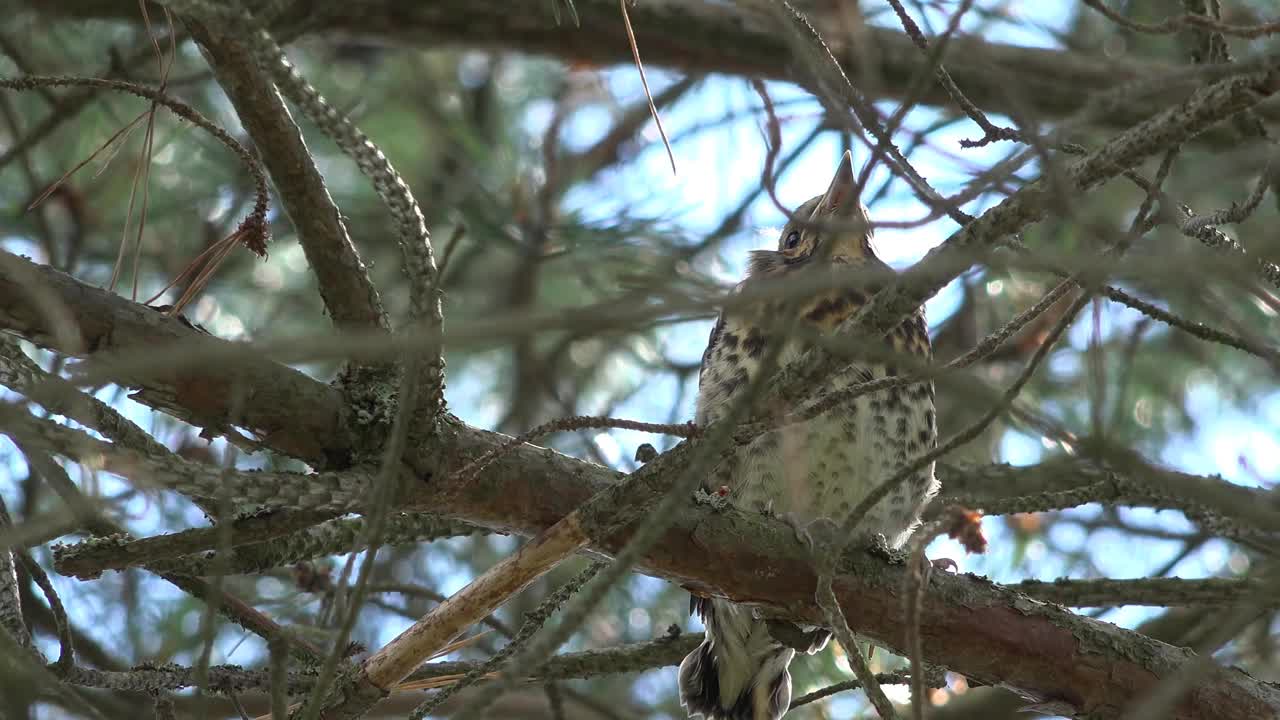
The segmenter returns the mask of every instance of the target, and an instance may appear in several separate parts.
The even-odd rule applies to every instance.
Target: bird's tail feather
[[[779,643],[770,636],[766,622],[753,616],[750,609],[724,600],[693,598],[693,607],[703,618],[706,628],[706,638],[680,665],[679,682],[681,703],[692,718],[699,715],[709,720],[778,720],[788,709],[791,697],[791,682],[788,666],[796,651]]]

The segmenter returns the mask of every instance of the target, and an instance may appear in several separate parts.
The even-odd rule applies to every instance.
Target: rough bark
[[[920,617],[926,657],[981,683],[1007,685],[1043,702],[1066,702],[1081,712],[1103,717],[1117,717],[1128,701],[1147,692],[1189,659],[1190,652],[1028,598],[978,577],[935,574]],[[621,513],[632,519],[628,528],[592,540],[593,552],[617,553],[644,518],[643,503],[666,489],[671,469],[683,466],[690,444],[677,446],[622,483],[620,473],[528,444],[502,457],[470,482],[453,481],[457,470],[506,438],[450,419],[431,448],[415,448],[407,465],[430,469],[406,488],[401,507],[452,515],[493,528],[530,535],[546,529],[601,489],[614,489],[614,504],[601,504],[598,521]],[[761,604],[791,617],[819,622],[822,614],[813,601],[815,578],[790,530],[780,523],[740,512],[715,512],[691,503],[642,562],[641,570],[703,592]],[[270,429],[262,442],[280,452],[323,459],[346,442],[340,401],[328,386],[264,358],[233,366],[223,363],[179,379],[160,375],[125,379],[148,389],[139,397],[188,419],[217,418],[228,398],[209,393],[174,391],[186,384],[224,388],[234,378],[248,389],[243,407],[244,427]],[[43,345],[75,347],[53,331],[34,296],[61,305],[61,316],[76,318],[79,349],[90,354],[175,339],[220,344],[183,323],[9,255],[0,267],[0,326]],[[904,647],[902,589],[906,568],[856,551],[834,584],[838,599],[857,630],[892,649]],[[1216,669],[1202,676],[1174,712],[1173,718],[1276,717],[1280,709],[1280,689],[1232,669]],[[307,428],[303,443],[296,428]]]
[[[344,466],[352,448],[347,412],[339,392],[297,371],[264,358],[176,373],[150,373],[146,376],[120,376],[120,383],[139,389],[134,399],[215,434],[230,430],[231,413],[235,412],[234,425],[250,430],[264,447],[322,466]],[[63,273],[7,253],[0,253],[0,326],[39,345],[75,356],[108,356],[117,349],[157,348],[182,343],[221,342],[189,323],[80,282]]]

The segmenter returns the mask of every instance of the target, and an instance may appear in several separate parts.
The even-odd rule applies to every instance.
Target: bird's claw
[[[939,558],[937,559],[928,560],[928,561],[932,569],[947,572],[959,572],[959,568],[957,562],[950,558]]]
[[[919,571],[919,576],[927,583],[934,571],[958,573],[959,569],[958,564],[951,558],[928,559],[922,552],[919,555],[914,557],[917,563]]]

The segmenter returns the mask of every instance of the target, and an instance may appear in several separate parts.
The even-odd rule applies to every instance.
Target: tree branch
[[[1041,178],[1022,188],[949,237],[877,295],[859,313],[858,326],[874,335],[887,332],[971,265],[978,251],[997,246],[1005,237],[1047,216],[1058,192],[1086,192],[1159,151],[1183,143],[1213,125],[1255,105],[1280,89],[1280,54],[1274,54],[1263,64],[1263,69],[1223,80],[1199,91],[1190,98],[1129,129],[1107,142],[1104,146],[1062,169],[1060,187],[1049,187],[1049,178]]]
[[[1005,683],[1038,697],[1063,700],[1084,711],[1105,715],[1149,688],[1188,659],[1183,651],[1040,603],[974,578],[935,575],[919,616],[926,658],[985,683]],[[404,494],[397,506],[455,516],[502,531],[536,535],[566,516],[599,490],[617,484],[622,474],[527,444],[498,457],[476,477],[460,487],[449,483],[465,465],[506,442],[505,435],[478,430],[447,416],[433,447],[410,447],[411,464],[429,469]],[[812,598],[816,581],[788,527],[737,511],[711,515],[702,507],[685,506],[677,513],[672,526],[642,560],[641,569],[703,592],[761,604],[797,619],[821,622]],[[303,448],[322,456],[328,440],[341,442],[338,403],[321,383],[265,360],[249,360],[246,367],[224,364],[200,372],[205,383],[224,385],[229,375],[251,374],[245,418],[283,418],[330,430],[315,434]],[[76,311],[85,346],[123,348],[128,341],[154,344],[156,338],[226,344],[186,329],[182,323],[84,286],[62,274],[41,270],[38,278]],[[903,568],[859,556],[835,579],[834,590],[847,616],[858,620],[857,631],[891,648],[903,646],[900,596]],[[1280,692],[1233,671],[1216,670],[1204,676],[1172,717],[1264,716],[1280,707]],[[32,299],[0,273],[0,325],[50,342]],[[657,497],[687,462],[693,444],[686,442],[644,466],[635,479]],[[627,544],[629,530],[593,542],[595,552],[614,553]],[[194,397],[203,413],[226,409],[202,395]],[[283,397],[269,391],[292,382],[297,390]],[[600,513],[638,510],[600,505]],[[151,379],[161,387],[170,386],[171,378]],[[273,476],[261,474],[265,485]]]
[[[236,425],[252,432],[261,444],[271,449],[322,467],[349,465],[352,448],[349,414],[339,392],[303,374],[263,358],[245,359],[230,365],[132,377],[125,373],[116,380],[126,386],[142,388],[131,398],[214,433],[233,432],[228,419],[234,414]],[[6,252],[0,252],[0,326],[41,346],[74,356],[109,356],[113,351],[216,341],[184,321],[173,320],[159,312],[84,283],[58,271]],[[56,299],[59,309],[75,320],[76,327],[66,328],[60,313],[50,314],[39,301],[42,295]],[[244,388],[243,402],[232,408],[235,387]]]
[[[0,544],[0,633],[7,633],[19,647],[28,648],[32,646],[32,638],[24,622],[17,573],[17,556],[9,546]],[[12,522],[2,498],[0,498],[0,531],[8,531],[12,529]]]
[[[921,634],[928,659],[982,682],[1003,682],[1042,698],[1064,699],[1082,711],[1113,715],[1128,699],[1147,690],[1186,659],[1184,652],[1103,623],[1095,623],[974,578],[934,575],[921,612]],[[697,592],[726,596],[736,601],[758,602],[802,620],[821,623],[821,614],[813,602],[815,579],[793,534],[784,525],[735,511],[710,515],[700,508],[686,507],[660,543],[645,558],[643,570],[689,586]],[[453,509],[477,522],[528,533],[542,529],[578,505],[590,491],[582,482],[593,475],[603,484],[614,474],[602,469],[586,474],[584,464],[546,450],[523,449],[498,461],[463,491]],[[903,646],[900,591],[904,569],[859,556],[835,581],[834,589],[847,617],[858,618],[858,631],[892,648]],[[1237,673],[1219,670],[1182,704],[1173,718],[1217,717],[1232,712],[1212,703],[1226,702],[1245,716],[1280,709],[1280,690],[1259,685]],[[637,471],[661,477],[686,463],[691,443],[684,443]],[[458,426],[444,440],[463,456],[483,451],[479,432]],[[594,546],[596,551],[617,552],[629,538],[625,531]],[[522,489],[510,480],[517,471],[534,485]],[[424,504],[437,496],[425,489],[419,493]],[[493,513],[509,499],[508,511]]]
[[[417,48],[471,47],[549,55],[570,62],[616,65],[632,63],[628,42],[613,0],[574,0],[581,28],[558,25],[548,8],[535,2],[513,5],[507,0],[451,0],[408,4],[391,0],[313,0],[290,7],[273,24],[273,30],[291,29],[375,37]],[[1094,121],[1107,128],[1123,128],[1156,114],[1196,85],[1198,76],[1176,66],[989,42],[973,37],[956,37],[951,41],[947,70],[973,103],[988,111],[1053,121],[1080,112],[1097,93],[1147,79],[1179,75],[1187,78],[1148,94],[1132,95]],[[791,81],[804,60],[778,29],[776,15],[763,5],[682,0],[649,0],[628,9],[639,46],[644,49],[646,64],[694,74],[717,73]],[[879,81],[866,89],[884,98],[901,99],[925,60],[907,34],[868,25],[851,35],[837,13],[810,17],[850,77],[873,77]],[[137,19],[136,4],[128,0],[73,0],[40,7],[39,12],[62,17]],[[943,86],[930,86],[922,93],[922,103],[948,107],[951,100]],[[1238,147],[1240,139],[1227,130],[1198,138],[1221,147]],[[1264,122],[1280,121],[1280,104],[1272,102],[1259,109]]]
[[[235,472],[185,459],[175,455],[153,456],[119,445],[96,440],[86,433],[46,419],[38,418],[18,408],[0,405],[0,428],[17,441],[82,462],[98,465],[120,476],[134,478],[144,485],[151,484],[173,490],[192,497],[272,510],[281,508],[332,512],[362,509],[372,479],[364,472],[302,474],[283,472]]]
[[[57,545],[53,547],[54,569],[61,574],[85,580],[97,578],[105,570],[149,565],[216,547],[235,547],[267,541],[309,527],[329,518],[333,514],[305,511],[289,513],[274,512],[250,517],[228,519],[215,526],[159,535],[128,542],[112,537],[91,540],[73,545]]]
[[[366,521],[363,517],[322,522],[275,539],[264,539],[261,534],[244,532],[238,525],[227,542],[233,549],[229,555],[221,557],[214,551],[222,547],[221,527],[201,528],[124,543],[83,543],[55,548],[55,567],[64,574],[95,574],[107,569],[144,565],[152,570],[198,576],[221,572],[232,574],[248,574],[285,566],[323,556],[365,550]],[[387,546],[413,544],[477,533],[482,530],[465,522],[416,513],[391,517],[381,542]],[[304,513],[276,513],[262,519],[269,526],[297,514],[314,522],[314,517]],[[180,542],[172,548],[174,539]]]
[[[1043,601],[1075,607],[1111,607],[1123,605],[1141,605],[1163,607],[1228,606],[1246,599],[1271,607],[1280,606],[1280,597],[1263,595],[1269,585],[1265,581],[1255,578],[1217,578],[1195,579],[1169,578],[1145,578],[1129,580],[1103,579],[1080,580],[1061,578],[1051,582],[1031,580],[1006,586]]]
[[[409,286],[410,323],[438,336],[443,324],[438,275],[428,228],[416,198],[386,155],[343,113],[331,105],[291,64],[280,46],[264,27],[242,6],[231,7],[202,0],[165,0],[164,4],[183,14],[192,14],[218,24],[245,43],[253,63],[270,76],[282,94],[296,104],[304,115],[333,141],[369,181],[396,227],[402,260],[401,266]],[[422,384],[421,397],[408,412],[416,431],[424,434],[444,406],[444,364],[442,347],[437,343],[423,362],[412,356],[405,358],[404,364]],[[380,423],[392,421],[389,410],[377,397],[371,398],[373,415]]]
[[[297,125],[272,82],[253,62],[247,47],[232,37],[217,33],[196,24],[191,24],[195,36],[201,43],[219,84],[234,106],[242,124],[258,148],[270,149],[260,155],[271,176],[285,210],[294,226],[310,267],[316,275],[320,293],[331,321],[338,327],[389,328],[380,298],[352,241],[339,211],[332,199]]]
[[[1135,460],[1120,467],[1087,459],[1063,457],[1030,466],[1000,464],[972,467],[938,463],[938,476],[943,479],[943,494],[930,507],[939,509],[953,503],[980,508],[992,515],[1065,509],[1092,502],[1179,510],[1195,519],[1210,522],[1232,521],[1239,529],[1255,534],[1277,533],[1280,529],[1280,499],[1267,491],[1235,485],[1217,477],[1198,476],[1160,468]]]

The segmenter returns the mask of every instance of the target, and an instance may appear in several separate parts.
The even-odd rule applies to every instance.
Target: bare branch
[[[133,398],[212,432],[239,433],[229,425],[234,387],[253,388],[253,394],[236,414],[236,425],[248,429],[267,447],[318,465],[349,465],[352,442],[347,410],[338,392],[304,374],[260,357],[243,358],[231,366],[152,373],[137,377],[123,372],[114,379],[125,385],[144,388]],[[65,274],[11,254],[0,252],[0,326],[44,347],[75,356],[91,353],[99,357],[123,349],[157,348],[168,344],[201,343],[212,338],[177,320],[166,318],[163,314],[85,284]],[[28,291],[28,277],[65,307],[77,322],[68,338],[56,318],[47,315],[39,303],[40,294]]]

